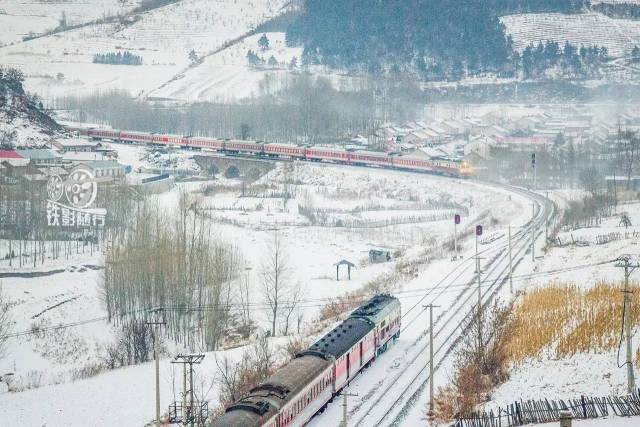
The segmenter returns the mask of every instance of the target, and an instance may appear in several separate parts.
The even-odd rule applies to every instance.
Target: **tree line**
[[[402,122],[415,119],[422,96],[419,88],[414,81],[383,79],[364,79],[355,83],[360,85],[351,91],[339,91],[326,79],[305,74],[289,76],[284,82],[278,82],[273,75],[267,74],[262,84],[262,95],[248,101],[235,103],[209,102],[199,102],[180,107],[157,105],[134,99],[126,92],[114,91],[82,97],[69,96],[55,99],[50,107],[70,110],[75,120],[106,123],[116,128],[155,132],[179,133],[186,135],[250,139],[272,142],[311,143],[343,141],[360,132],[371,134],[385,122],[392,121]],[[284,89],[278,90],[277,99],[273,93],[283,85]]]
[[[336,68],[344,68],[375,73],[417,73],[425,79],[446,79],[457,80],[464,76],[488,72],[512,75],[517,61],[513,56],[512,42],[498,17],[511,13],[540,12],[555,12],[570,13],[584,10],[589,3],[582,0],[468,0],[461,4],[443,0],[416,0],[404,2],[382,2],[375,0],[356,0],[340,2],[331,2],[320,0],[304,0],[299,14],[289,23],[286,33],[286,41],[289,46],[304,45],[302,64],[321,64]]]
[[[103,54],[98,53],[94,55],[93,59],[93,63],[105,64],[118,65],[142,65],[142,57],[131,53],[127,51],[125,52],[111,52]]]
[[[598,77],[604,64],[608,59],[608,51],[606,47],[590,46],[583,46],[577,47],[567,41],[562,48],[559,43],[554,41],[548,41],[545,43],[539,42],[538,45],[531,44],[525,48],[521,55],[516,53],[514,57],[521,65],[524,78],[530,79],[543,77],[551,72],[562,76],[578,78]]]

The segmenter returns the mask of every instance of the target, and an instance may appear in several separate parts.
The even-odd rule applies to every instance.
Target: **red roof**
[[[22,157],[14,150],[0,150],[0,158],[7,159],[21,159]]]

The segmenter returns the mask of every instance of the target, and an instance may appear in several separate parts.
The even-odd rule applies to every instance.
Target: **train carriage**
[[[223,142],[224,141],[210,138],[196,137],[192,137],[187,139],[187,144],[189,147],[203,149],[208,149],[217,151],[222,150],[223,146]]]
[[[392,164],[392,159],[388,154],[379,152],[363,151],[356,151],[358,152],[351,153],[350,162],[357,165],[368,166],[372,166],[391,167],[393,163]]]
[[[294,158],[303,158],[305,154],[305,150],[303,147],[299,147],[295,145],[289,144],[280,144],[270,143],[264,145],[264,150],[265,154],[277,156],[286,156]]]
[[[152,139],[153,143],[162,145],[173,146],[178,146],[183,145],[183,141],[186,141],[184,137],[179,135],[157,134],[153,134]]]
[[[386,351],[388,342],[393,338],[398,338],[400,333],[401,310],[400,305],[397,299],[388,295],[378,295],[366,304],[357,309],[351,314],[351,318],[367,318],[375,324],[375,344],[378,354]]]
[[[351,153],[344,150],[334,148],[322,147],[313,147],[306,149],[305,156],[307,159],[319,161],[328,161],[342,163],[349,163]]]
[[[213,422],[212,427],[292,427],[303,426],[333,397],[332,379],[333,366],[331,361],[318,354],[309,353],[300,355],[274,373],[246,396],[228,407],[224,415]]]
[[[147,144],[153,143],[153,134],[141,132],[121,131],[119,139],[124,142],[141,143],[149,143]]]
[[[254,154],[263,152],[263,144],[255,141],[233,140],[227,140],[229,141],[224,141],[223,148],[225,151],[239,153],[249,153]]]
[[[321,411],[335,395],[380,354],[386,350],[389,339],[399,336],[401,314],[399,300],[389,295],[377,295],[352,313],[346,320],[330,331],[308,349],[300,354],[241,399],[228,407],[225,414],[213,421],[212,427],[298,427],[303,426],[316,414]]]
[[[93,139],[101,139],[120,140],[120,132],[116,130],[100,129],[89,129],[86,134]]]

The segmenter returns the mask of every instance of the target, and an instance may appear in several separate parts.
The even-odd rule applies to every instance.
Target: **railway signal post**
[[[431,304],[423,306],[425,308],[429,308],[430,315],[429,316],[429,370],[429,387],[430,391],[429,400],[429,412],[428,416],[432,417],[434,413],[434,368],[433,345],[433,309],[440,306]]]
[[[457,260],[459,257],[458,253],[457,236],[457,227],[459,223],[460,225],[461,219],[461,218],[459,214],[455,214],[454,217],[454,253],[453,260]]]

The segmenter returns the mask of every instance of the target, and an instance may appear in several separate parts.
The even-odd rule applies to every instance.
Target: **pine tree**
[[[264,33],[258,41],[258,45],[262,51],[265,51],[269,49],[269,40],[266,35]]]

